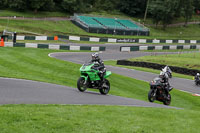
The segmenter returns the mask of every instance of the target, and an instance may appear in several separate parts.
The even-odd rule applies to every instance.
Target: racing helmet
[[[200,76],[199,72],[198,74],[197,72],[197,76]]]
[[[97,53],[93,53],[92,56],[92,60],[97,60],[99,58],[99,54]]]
[[[159,75],[160,78],[164,78],[165,76],[165,72],[163,71],[161,71]]]

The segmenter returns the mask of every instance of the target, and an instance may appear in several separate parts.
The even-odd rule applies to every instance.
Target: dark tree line
[[[129,15],[139,15],[143,13],[145,9],[146,3],[147,0],[0,0],[0,8],[3,9],[10,9],[14,10],[21,11],[31,10],[36,12],[39,11],[65,11],[69,13],[73,13],[78,12],[85,13],[103,10],[103,11],[107,11],[118,10],[125,13]]]
[[[10,9],[20,11],[33,11],[36,13],[39,11],[60,11],[69,13],[73,14],[74,13],[85,13],[103,11],[111,11],[116,10],[122,12],[131,16],[144,16],[145,10],[148,9],[147,12],[147,16],[152,18],[154,23],[157,25],[158,23],[162,23],[164,28],[176,18],[181,16],[185,18],[185,22],[187,25],[187,23],[194,13],[198,11],[200,14],[200,0],[0,0],[0,8],[3,9]],[[149,3],[148,5],[147,7],[147,3]]]
[[[161,22],[163,24],[163,28],[165,29],[167,25],[171,23],[172,21],[178,17],[184,17],[185,19],[185,25],[187,25],[187,22],[191,19],[193,14],[197,11],[200,10],[200,0],[150,0],[149,9],[149,13],[153,21],[156,25]]]

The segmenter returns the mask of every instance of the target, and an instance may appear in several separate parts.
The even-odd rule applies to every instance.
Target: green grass
[[[200,33],[198,30],[200,29],[200,25],[189,25],[186,27],[181,26],[175,27],[169,27],[165,30],[164,30],[160,27],[156,29],[156,28],[149,27],[150,29],[150,34],[151,38],[160,39],[198,39],[196,40],[200,39],[199,35]]]
[[[200,64],[198,60],[200,59],[200,53],[190,53],[194,50],[189,51],[183,51],[189,53],[181,53],[179,50],[180,54],[173,54],[161,55],[157,55],[154,53],[152,53],[152,56],[148,56],[140,57],[130,59],[128,60],[135,61],[140,61],[156,63],[165,65],[182,67],[192,69],[200,69]],[[115,64],[118,62],[116,61],[105,61],[105,64],[108,65],[116,66],[121,67],[138,70],[141,71],[149,72],[157,74],[161,73],[160,72],[160,70],[153,69],[141,67],[127,66],[119,65]],[[193,76],[186,75],[175,73],[173,71],[173,77],[184,78],[192,80],[193,78]],[[151,50],[148,52],[177,52],[177,50],[168,50],[164,51],[156,50]],[[145,52],[147,52],[146,50]]]
[[[5,105],[0,107],[0,127],[1,133],[25,133],[29,132],[46,133],[53,132],[60,133],[64,133],[68,132],[73,133],[134,133],[173,133],[197,133],[200,129],[199,125],[200,119],[199,117],[200,113],[199,111],[181,110],[170,109],[150,108],[135,107],[113,106],[97,106],[79,105],[75,106],[67,105]]]
[[[199,29],[200,31],[200,26],[198,25],[190,25],[187,27],[170,27],[165,30],[162,30],[162,28],[155,28],[149,27],[150,29],[150,36],[127,36],[113,35],[99,34],[89,33],[81,29],[73,24],[69,21],[51,21],[25,20],[11,20],[1,19],[0,22],[0,30],[2,30],[6,29],[12,31],[16,31],[23,34],[25,33],[32,32],[44,35],[57,35],[61,34],[68,35],[90,36],[98,37],[113,38],[137,38],[156,39],[190,39],[199,40],[200,38],[200,34]],[[182,34],[179,33],[181,32]]]
[[[117,61],[105,61],[103,62],[107,65],[110,65],[120,67],[131,69],[137,70],[140,71],[148,72],[158,74],[160,73],[160,70],[153,69],[141,67],[130,66],[118,65],[117,66]],[[183,78],[192,80],[193,78],[193,76],[185,75],[173,72],[173,77]]]
[[[27,79],[45,82],[69,86],[76,88],[76,82],[80,75],[79,69],[81,65],[68,62],[48,57],[48,54],[52,52],[60,52],[57,50],[40,49],[24,48],[8,48],[4,47],[0,49],[1,55],[0,58],[0,77],[11,77],[23,79]],[[149,86],[147,82],[137,80],[116,74],[111,74],[113,75],[109,78],[111,85],[111,89],[110,94],[132,98],[134,98],[142,100],[147,101],[147,95],[149,90]],[[189,100],[191,107],[188,106],[182,103],[176,102],[172,102],[172,105],[175,106],[187,108],[189,109],[194,108],[200,108],[195,105],[196,104],[193,100]],[[187,99],[182,97],[183,92],[177,91],[176,95],[173,95],[173,101],[181,101]],[[189,94],[186,94],[186,97],[191,98],[196,98]],[[174,89],[173,94],[176,92]],[[177,94],[181,94],[181,95],[176,96]],[[198,102],[200,99],[197,98]],[[153,79],[149,79],[149,81],[151,80]],[[59,51],[62,52],[64,51]]]
[[[191,19],[189,21],[191,22],[195,22],[200,21],[200,15],[193,15]],[[186,20],[182,17],[179,18],[173,21],[173,23],[184,23],[185,21]]]
[[[198,69],[199,71],[200,67],[200,63],[199,61],[200,57],[200,53],[198,53],[194,52],[194,53],[177,54],[162,55],[152,56],[147,56],[135,58],[129,59],[132,61],[142,61],[156,63],[167,65],[182,67],[192,69]]]
[[[40,132],[44,133],[55,132],[81,132],[85,133],[92,132],[109,132],[113,133],[120,132],[145,132],[160,133],[160,131],[164,132],[179,132],[183,133],[192,132],[194,133],[199,131],[200,113],[200,98],[174,89],[171,93],[172,97],[172,101],[171,106],[174,106],[184,108],[179,110],[173,109],[151,108],[117,106],[115,106],[69,105],[4,105],[0,106],[0,130],[2,133],[19,132]],[[52,83],[74,87],[76,87],[76,82],[80,75],[79,69],[81,65],[76,64],[48,57],[48,54],[52,52],[60,52],[56,50],[41,49],[23,48],[11,48],[1,47],[0,50],[1,55],[0,58],[0,77],[10,77],[33,80]],[[113,73],[109,78],[111,85],[111,89],[110,94],[127,97],[134,98],[141,100],[147,101],[147,94],[149,90],[149,83],[122,76]]]
[[[66,34],[70,34],[75,33],[73,34],[83,33],[87,33],[73,24],[72,25],[71,21],[43,21],[33,20],[10,20],[8,21],[4,19],[1,19],[0,22],[0,30],[6,29],[11,31],[15,31],[20,33],[26,33],[27,31],[32,32],[33,32],[45,35],[53,35]]]
[[[69,17],[70,15],[66,13],[60,12],[39,12],[35,13],[31,11],[20,12],[9,10],[0,10],[0,17],[14,17],[12,16],[21,17],[32,17],[30,18],[39,17]]]

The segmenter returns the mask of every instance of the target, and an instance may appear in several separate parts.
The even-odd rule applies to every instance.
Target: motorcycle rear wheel
[[[99,90],[100,93],[104,95],[108,94],[108,93],[110,89],[110,84],[108,80],[106,79],[104,79],[104,83],[103,83],[101,88]],[[105,87],[104,88],[104,86],[105,86]]]
[[[87,84],[88,83],[84,84],[85,80],[83,77],[80,77],[77,82],[77,87],[79,91],[84,92],[87,88]]]
[[[155,96],[153,96],[154,94],[154,90],[151,89],[148,94],[148,98],[149,102],[154,102],[155,100]]]

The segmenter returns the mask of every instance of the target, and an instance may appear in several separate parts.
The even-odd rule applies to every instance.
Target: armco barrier
[[[155,46],[121,46],[120,49],[121,52],[129,52],[134,51],[149,50],[173,50],[180,49],[178,50],[183,49],[200,49],[200,45],[172,45],[164,46],[166,45],[162,46],[164,45],[157,46],[157,45]]]
[[[72,36],[58,35],[59,38],[67,39],[72,40],[70,39],[74,40],[73,38],[79,38],[75,40],[79,41],[89,41],[87,40],[91,41],[98,42],[118,43],[152,43],[156,44],[161,43],[166,43],[170,44],[175,43],[184,44],[186,43],[191,44],[195,44],[200,43],[200,40],[170,40],[154,39],[122,39],[106,38],[97,38],[94,40],[90,38],[95,38],[93,37],[86,37]]]
[[[157,63],[142,62],[134,61],[122,60],[118,60],[117,62],[117,66],[118,65],[133,66],[142,67],[155,69],[160,70],[166,66],[166,65],[157,64]],[[191,75],[193,76],[197,74],[195,73],[200,73],[200,70],[190,69],[184,68],[173,66],[169,66],[172,71],[173,72],[187,75]]]
[[[34,48],[44,48],[48,49],[63,50],[80,50],[95,51],[105,51],[106,49],[105,47],[101,47],[93,46],[95,47],[87,46],[72,46],[53,44],[45,44],[29,43],[19,43],[13,44],[13,42],[5,42],[5,45],[3,46],[8,47],[19,47]]]
[[[19,34],[16,38],[16,40],[44,40],[42,41],[49,40],[58,40],[58,36],[51,37],[45,36],[19,36]],[[8,39],[12,39],[12,36],[9,36]]]
[[[53,37],[43,36],[19,36],[18,34],[17,39],[18,40],[56,40],[59,38],[73,40],[80,41],[84,41],[99,42],[116,43],[152,43],[156,44],[161,43],[165,43],[170,44],[174,43],[185,44],[185,43],[190,44],[196,44],[200,43],[200,40],[170,40],[154,39],[122,39],[110,38],[106,38],[90,37],[73,36],[63,35],[58,35],[58,37],[57,39],[57,36]],[[12,39],[12,36],[9,36],[8,39]]]

